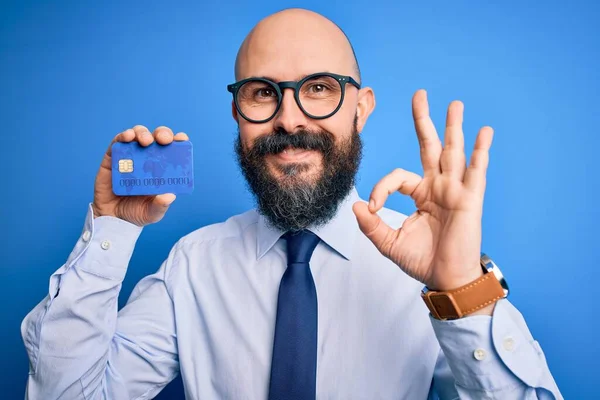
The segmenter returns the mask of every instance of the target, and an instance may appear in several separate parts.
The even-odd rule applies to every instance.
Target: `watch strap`
[[[434,318],[443,320],[452,319],[457,319],[481,309],[493,303],[506,296],[503,288],[498,280],[493,273],[488,272],[476,280],[466,285],[450,291],[423,291],[422,297]]]

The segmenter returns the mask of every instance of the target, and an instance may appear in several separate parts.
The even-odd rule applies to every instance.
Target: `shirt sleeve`
[[[563,399],[548,367],[543,351],[538,343],[532,336],[520,312],[506,298],[497,302],[493,316],[478,315],[455,320],[443,321],[430,317],[435,333],[442,349],[435,369],[430,399],[498,399]]]
[[[157,272],[144,278],[136,285],[125,307],[118,312],[118,294],[137,240],[143,228],[114,217],[94,217],[90,205],[82,233],[66,263],[50,276],[48,295],[25,317],[21,325],[21,332],[30,363],[26,392],[26,399],[151,399],[178,374],[178,363],[172,301],[166,288],[165,277],[173,261],[174,249]]]

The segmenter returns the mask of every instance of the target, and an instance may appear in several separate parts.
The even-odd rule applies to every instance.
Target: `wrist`
[[[499,299],[507,297],[508,293],[508,286],[501,272],[495,263],[487,255],[482,254],[480,260],[481,276],[455,289],[437,291],[431,290],[428,286],[424,288],[421,295],[434,318],[443,320],[460,318],[470,315],[492,315],[496,303]]]
[[[492,316],[496,305],[498,301],[496,301],[491,304],[471,313],[471,314],[463,316],[463,318],[468,316],[483,315]]]
[[[96,203],[92,202],[91,205],[93,213],[94,218],[106,216],[117,217],[114,213],[109,212],[102,207],[99,207]]]
[[[468,273],[464,273],[459,276],[445,276],[440,279],[436,279],[432,284],[425,283],[425,284],[429,290],[438,291],[451,291],[469,284],[475,281],[485,274],[479,262],[474,267],[470,268]]]

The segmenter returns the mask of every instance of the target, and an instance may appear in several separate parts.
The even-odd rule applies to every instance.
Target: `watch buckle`
[[[441,320],[457,319],[462,317],[463,315],[455,301],[454,297],[450,293],[444,292],[438,292],[430,291],[425,288],[422,293],[422,297],[429,310],[434,318]]]

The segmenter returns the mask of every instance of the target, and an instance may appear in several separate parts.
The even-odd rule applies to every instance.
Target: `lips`
[[[294,148],[293,147],[289,147],[283,151],[284,154],[295,155],[302,152],[304,152],[307,150]]]
[[[296,148],[292,147],[288,147],[281,152],[276,154],[277,158],[284,161],[292,161],[297,162],[302,160],[308,157],[315,150],[309,150]]]

